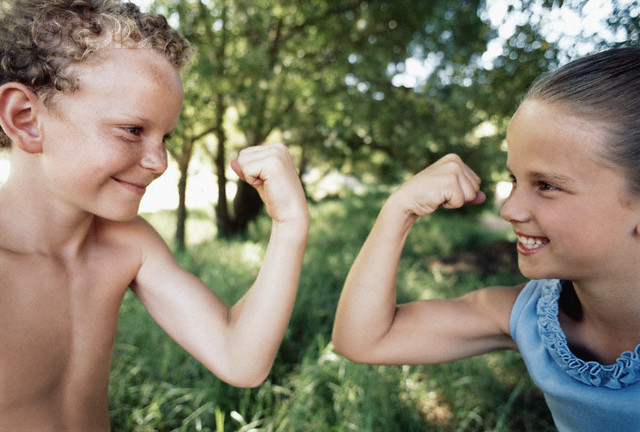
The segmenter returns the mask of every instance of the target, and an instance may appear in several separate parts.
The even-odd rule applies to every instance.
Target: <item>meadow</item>
[[[254,390],[234,388],[216,378],[168,337],[149,316],[132,293],[126,294],[121,310],[109,391],[113,431],[248,431],[291,432],[304,431],[340,432],[483,431],[555,431],[541,394],[531,382],[519,355],[514,352],[498,352],[441,365],[421,366],[376,366],[355,364],[336,354],[331,345],[331,331],[336,304],[346,275],[376,216],[384,197],[376,194],[324,201],[310,206],[311,230],[297,300],[289,326],[271,373],[266,382]],[[486,285],[512,285],[524,281],[513,267],[436,265],[441,257],[463,256],[507,238],[508,230],[487,228],[481,221],[481,213],[441,212],[420,220],[413,228],[404,251],[398,274],[398,302],[423,298],[456,296]],[[245,238],[232,240],[205,238],[176,256],[183,266],[198,276],[228,302],[235,302],[250,285],[257,274],[269,231],[269,221],[264,217],[254,223]],[[172,233],[173,214],[160,212],[146,216],[169,241]],[[205,230],[213,223],[205,216],[192,213],[189,229],[199,226]]]

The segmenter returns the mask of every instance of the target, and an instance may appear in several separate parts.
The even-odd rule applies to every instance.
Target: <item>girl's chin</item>
[[[558,278],[557,275],[554,275],[542,269],[523,263],[520,258],[518,265],[520,272],[525,278],[533,280],[542,279],[551,279]]]

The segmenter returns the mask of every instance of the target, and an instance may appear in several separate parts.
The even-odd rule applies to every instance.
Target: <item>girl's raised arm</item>
[[[355,362],[378,364],[421,364],[442,362],[500,349],[516,347],[508,333],[510,311],[519,290],[504,288],[491,288],[475,291],[459,299],[419,301],[400,306],[396,306],[396,273],[402,249],[411,227],[418,217],[431,213],[440,207],[457,209],[465,204],[478,204],[486,198],[480,190],[480,178],[455,155],[447,155],[406,182],[387,200],[348,275],[338,306],[333,333],[333,340],[336,350]]]

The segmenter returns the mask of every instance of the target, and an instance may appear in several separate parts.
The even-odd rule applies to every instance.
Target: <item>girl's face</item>
[[[625,180],[617,170],[606,165],[599,151],[607,136],[602,126],[574,116],[562,108],[534,100],[528,100],[523,103],[512,119],[507,132],[508,153],[507,168],[512,175],[513,189],[501,212],[503,218],[511,223],[518,238],[519,265],[522,273],[529,278],[562,278],[576,282],[629,277],[637,271],[639,235],[637,229],[640,218],[640,206],[624,194]]]

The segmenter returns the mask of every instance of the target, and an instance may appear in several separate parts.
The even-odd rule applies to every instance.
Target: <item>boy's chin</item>
[[[115,222],[127,222],[132,220],[136,218],[138,214],[139,207],[135,207],[137,208],[125,211],[114,212],[116,211],[104,212],[100,214],[96,214],[99,218]]]

